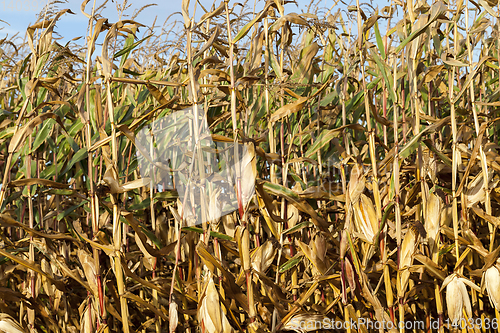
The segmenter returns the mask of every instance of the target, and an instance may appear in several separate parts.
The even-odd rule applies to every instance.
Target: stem
[[[236,100],[235,79],[233,62],[234,62],[233,56],[234,54],[234,44],[232,40],[231,33],[231,28],[229,14],[229,10],[228,6],[229,0],[224,0],[226,13],[227,31],[228,36],[229,50],[229,63],[231,86],[230,85],[231,97],[231,114],[233,130],[235,163],[240,162],[239,156],[237,134],[238,130],[237,126],[236,107]],[[242,199],[241,194],[241,172],[240,168],[236,168],[237,197],[240,217],[240,219],[243,219]]]
[[[125,282],[121,259],[117,258],[110,258],[115,264],[115,271],[119,297],[120,297],[121,313],[123,328],[124,333],[130,333],[128,317],[129,315],[127,300],[124,296],[125,292]],[[116,125],[114,118],[114,109],[111,91],[111,80],[109,77],[106,82],[107,104],[110,122],[112,131],[111,136],[112,166],[117,173],[118,162],[117,141]],[[116,194],[111,194],[111,201],[113,209],[113,241],[115,250],[124,256],[122,245],[122,238],[121,233],[122,230],[119,218],[118,205],[118,198]]]

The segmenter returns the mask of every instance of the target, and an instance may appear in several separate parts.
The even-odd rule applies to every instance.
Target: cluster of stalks
[[[270,0],[250,5],[221,0],[208,9],[196,1],[182,0],[181,24],[166,23],[160,34],[130,18],[112,22],[100,15],[105,3],[83,1],[80,14],[90,20],[85,38],[62,46],[54,37],[57,22],[77,15],[68,10],[46,11],[27,31],[26,40],[0,39],[0,239],[0,331],[10,332],[247,332],[308,331],[328,329],[333,322],[349,332],[497,331],[500,305],[500,242],[495,230],[500,224],[499,96],[500,5],[490,0],[449,2],[395,1],[380,9],[359,2],[323,8],[315,0],[299,14],[290,1]],[[179,112],[187,114],[190,145],[168,138],[163,144],[180,149],[167,162],[155,157],[158,145],[142,146],[138,133]],[[206,186],[219,176],[207,161],[207,153],[221,170],[235,160],[226,176],[235,193]],[[225,144],[226,149],[203,147],[205,119],[213,141]],[[188,181],[188,192],[181,194],[175,172]],[[153,179],[162,171],[172,183],[170,187]],[[148,176],[141,169],[141,156],[151,162]],[[233,211],[222,214],[222,202],[235,202]],[[164,38],[173,28],[180,30],[181,39]]]

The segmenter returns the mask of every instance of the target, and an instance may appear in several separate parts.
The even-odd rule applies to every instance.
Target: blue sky
[[[0,27],[4,27],[0,32],[0,38],[4,38],[7,35],[12,36],[18,32],[20,37],[24,37],[27,27],[35,22],[38,14],[48,2],[48,0],[0,0],[0,20],[7,22],[8,24],[0,22]],[[59,9],[69,8],[76,15],[66,14],[60,19],[55,30],[63,37],[62,44],[73,38],[86,35],[88,20],[81,12],[80,8],[81,4],[81,0],[70,0],[65,3],[57,5]],[[156,1],[157,5],[149,7],[142,11],[135,20],[148,26],[152,25],[156,17],[156,25],[161,26],[168,17],[172,14],[174,14],[168,22],[175,20],[182,21],[181,8],[182,0],[169,0],[165,1]],[[122,4],[123,0],[114,0],[114,2],[109,1],[101,15],[108,18],[111,23],[118,21],[117,4]],[[290,4],[286,5],[286,10],[290,12],[298,12],[305,11],[311,0],[297,0],[298,5]],[[125,12],[128,16],[123,19],[132,17],[135,10],[150,2],[148,1],[129,1],[133,5]],[[199,3],[209,10],[215,1],[212,0],[198,0]],[[316,0],[321,6],[330,7],[335,3],[333,0]],[[196,17],[200,17],[205,11],[197,4],[196,13]],[[256,4],[257,10],[263,7],[264,0],[256,0]],[[93,1],[90,0],[86,9],[87,14],[91,11]],[[190,9],[190,16],[194,10],[195,0],[191,0]],[[253,7],[255,1],[249,0],[248,5]],[[242,1],[232,0],[229,5]],[[222,0],[215,0],[217,7]],[[96,2],[98,6],[104,2],[101,0]]]

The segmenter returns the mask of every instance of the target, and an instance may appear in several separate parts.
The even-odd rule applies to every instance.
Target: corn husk
[[[175,332],[176,329],[178,324],[178,308],[177,303],[173,302],[170,302],[169,307],[169,331],[170,333]]]
[[[93,257],[88,253],[84,250],[78,250],[78,257],[83,269],[86,278],[88,283],[92,290],[94,297],[98,298],[98,291],[96,275],[95,263]]]
[[[472,318],[472,311],[471,304],[468,292],[463,279],[454,274],[447,277],[443,283],[442,288],[446,287],[446,303],[448,311],[448,315],[451,322],[459,323],[464,318],[463,311],[465,310],[468,318]]]
[[[430,193],[427,199],[427,203],[425,221],[425,229],[427,233],[427,240],[429,245],[429,249],[432,254],[435,248],[440,225],[442,205],[441,198],[434,193]]]
[[[398,296],[402,297],[408,285],[410,274],[409,268],[411,267],[413,260],[413,253],[415,252],[417,239],[417,234],[410,228],[405,235],[401,247],[401,256],[399,265],[399,269],[401,273],[399,284],[398,292]]]
[[[246,207],[255,193],[255,179],[257,174],[255,154],[255,149],[253,143],[247,143],[242,146],[244,148],[240,151],[241,157],[241,161],[236,163],[236,168],[240,167],[241,175],[241,197],[243,206]]]
[[[482,280],[483,292],[485,288],[486,289],[491,305],[495,307],[498,310],[500,310],[500,273],[496,265],[493,265],[484,272]]]
[[[230,333],[234,331],[220,305],[219,296],[212,278],[209,278],[202,301],[198,310],[198,320],[207,333]]]
[[[92,333],[95,331],[96,319],[97,315],[95,309],[94,311],[94,307],[91,308],[88,303],[84,306],[84,308],[82,312],[81,311],[80,328],[80,333]]]
[[[369,243],[372,243],[375,235],[378,231],[378,222],[377,220],[374,206],[371,200],[365,194],[361,194],[358,201],[353,206],[356,227],[364,236]]]
[[[9,315],[4,313],[0,313],[0,332],[11,333],[26,333],[26,332],[16,320]]]
[[[268,240],[254,251],[251,256],[251,264],[253,269],[263,274],[270,266],[274,260],[275,256],[277,252],[277,249],[275,245],[272,241]]]

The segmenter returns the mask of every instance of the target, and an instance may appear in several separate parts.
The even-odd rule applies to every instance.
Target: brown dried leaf
[[[288,116],[301,110],[309,98],[307,97],[301,97],[296,101],[292,103],[285,105],[272,114],[269,121],[272,123],[276,122],[287,116]]]
[[[27,179],[21,179],[12,181],[8,183],[8,187],[21,187],[35,185],[39,185],[62,189],[67,188],[70,186],[67,184],[63,184],[53,181],[45,179],[35,178],[31,178]]]

